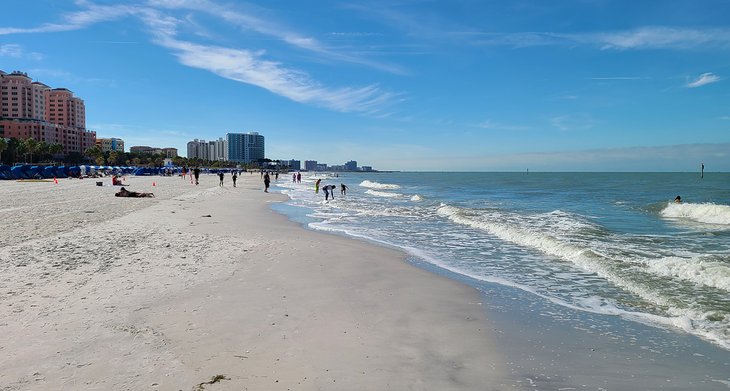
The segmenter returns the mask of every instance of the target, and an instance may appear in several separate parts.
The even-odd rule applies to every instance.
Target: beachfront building
[[[347,161],[349,162],[345,163],[344,168],[346,171],[357,171],[357,161]]]
[[[228,161],[228,141],[222,138],[217,139],[219,140],[213,141],[208,142],[208,160],[215,161]]]
[[[209,160],[209,154],[210,152],[208,144],[205,140],[194,139],[194,140],[187,143],[187,158],[192,159],[196,158],[202,160]]]
[[[178,156],[177,149],[175,148],[161,148],[145,146],[131,146],[130,149],[130,153],[147,154],[161,154],[168,158],[173,158]]]
[[[309,160],[305,160],[305,170],[310,171],[316,171],[317,169],[317,161]]]
[[[96,144],[102,152],[109,152],[113,151],[120,152],[124,152],[124,140],[117,138],[96,138]]]
[[[248,163],[255,162],[265,158],[264,136],[256,132],[250,132],[246,133],[227,133],[226,138],[228,149],[228,161],[243,163]]]
[[[291,159],[293,160],[288,160],[287,163],[291,171],[292,170],[301,170],[301,161],[299,160],[295,160]]]
[[[9,74],[0,70],[0,136],[7,138],[16,138],[20,139],[31,138],[51,144],[62,144],[66,153],[73,152],[83,153],[87,149],[95,145],[96,133],[85,129],[85,104],[83,100],[74,96],[73,92],[65,88],[52,88],[42,83],[33,81],[26,73],[16,71]]]

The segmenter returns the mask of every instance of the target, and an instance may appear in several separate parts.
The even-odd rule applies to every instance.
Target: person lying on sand
[[[142,192],[128,191],[123,187],[114,195],[117,197],[131,197],[136,198],[151,197],[155,197],[153,193]]]

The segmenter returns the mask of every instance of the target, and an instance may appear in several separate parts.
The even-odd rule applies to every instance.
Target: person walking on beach
[[[301,183],[301,172],[298,172],[297,175],[297,183]]]
[[[345,184],[341,183],[340,188],[341,186],[341,195],[346,195],[346,192],[348,188]]]
[[[183,166],[181,172],[182,179],[186,180],[187,171],[187,167]]]
[[[232,175],[233,187],[236,187],[237,175],[238,174],[234,171]]]
[[[223,187],[224,178],[224,174],[223,172],[219,172],[219,176],[220,180],[219,185],[221,187]]]
[[[315,183],[315,193],[318,193],[319,192],[319,188],[321,180],[322,179],[317,179],[317,181]]]
[[[264,192],[267,192],[268,194],[268,190],[270,185],[270,177],[268,173],[264,174],[263,176],[265,188]]]
[[[199,183],[199,179],[200,171],[199,167],[196,167],[193,171],[194,176],[195,180],[195,185],[198,185]]]

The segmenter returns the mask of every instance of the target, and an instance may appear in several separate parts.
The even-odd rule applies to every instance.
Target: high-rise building
[[[246,133],[227,133],[226,138],[228,149],[228,160],[233,162],[248,163],[254,162],[265,158],[265,153],[264,136],[259,134],[256,132],[250,132]]]
[[[290,170],[297,170],[297,171],[301,169],[301,161],[299,160],[295,160],[291,159],[293,160],[288,160],[287,162]]]
[[[210,141],[208,144],[209,154],[208,152],[209,160],[214,161],[228,161],[228,141],[221,138],[217,139],[219,140],[214,141]]]
[[[349,161],[344,165],[344,169],[348,171],[356,171],[357,169],[357,162],[355,161]]]
[[[309,160],[305,160],[305,170],[310,171],[316,171],[317,169],[317,161]]]
[[[191,159],[196,158],[202,160],[210,160],[210,150],[208,142],[201,140],[195,139],[187,143],[187,158]]]
[[[0,126],[3,130],[3,137],[10,138],[33,138],[38,141],[61,144],[66,153],[73,152],[82,153],[95,144],[96,133],[85,129],[85,105],[83,100],[74,96],[70,90],[63,88],[52,88],[40,82],[33,82],[26,73],[18,72],[6,73],[0,70]]]

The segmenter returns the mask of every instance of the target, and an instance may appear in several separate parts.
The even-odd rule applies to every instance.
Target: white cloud
[[[152,6],[175,10],[184,9],[207,13],[245,30],[251,30],[263,35],[269,36],[280,40],[296,48],[316,53],[332,60],[353,63],[396,74],[404,74],[408,73],[402,68],[392,64],[377,62],[362,56],[332,50],[313,37],[302,35],[285,26],[259,18],[252,12],[245,12],[232,9],[230,5],[223,5],[207,0],[157,0],[149,2]]]
[[[311,104],[343,112],[356,112],[370,114],[377,113],[384,107],[398,99],[397,94],[384,91],[377,86],[329,88],[312,79],[308,74],[302,71],[285,67],[281,63],[263,59],[264,53],[240,49],[198,44],[176,39],[177,21],[171,17],[165,17],[155,10],[148,9],[143,12],[143,20],[154,34],[156,43],[173,51],[183,65],[206,70],[225,78],[257,86],[297,102]]]
[[[721,80],[720,77],[712,73],[704,73],[694,80],[687,83],[685,86],[689,88],[694,88],[717,82]]]
[[[367,65],[395,72],[400,70],[385,65],[373,63],[368,60],[330,51],[313,38],[300,35],[246,13],[233,11],[228,7],[206,0],[150,0],[147,6],[99,6],[85,0],[75,2],[83,10],[63,15],[64,24],[45,24],[39,27],[22,29],[14,28],[0,28],[0,34],[60,32],[81,29],[96,23],[114,20],[127,16],[137,17],[146,25],[156,44],[171,50],[183,65],[210,71],[219,76],[257,86],[297,102],[315,105],[342,112],[356,112],[374,115],[382,114],[382,108],[401,99],[399,94],[385,91],[377,85],[333,88],[325,86],[313,79],[306,72],[282,65],[280,62],[263,59],[264,52],[190,42],[177,39],[178,27],[183,21],[163,12],[163,10],[189,10],[209,13],[239,27],[275,37],[298,48],[322,54],[329,58]],[[12,46],[5,50],[15,54]]]
[[[49,33],[79,30],[100,22],[115,20],[134,13],[135,8],[126,6],[100,6],[84,1],[78,1],[77,4],[86,8],[84,10],[68,13],[62,16],[64,23],[47,23],[37,27],[27,28],[18,28],[8,27],[0,28],[0,35],[35,33]]]

